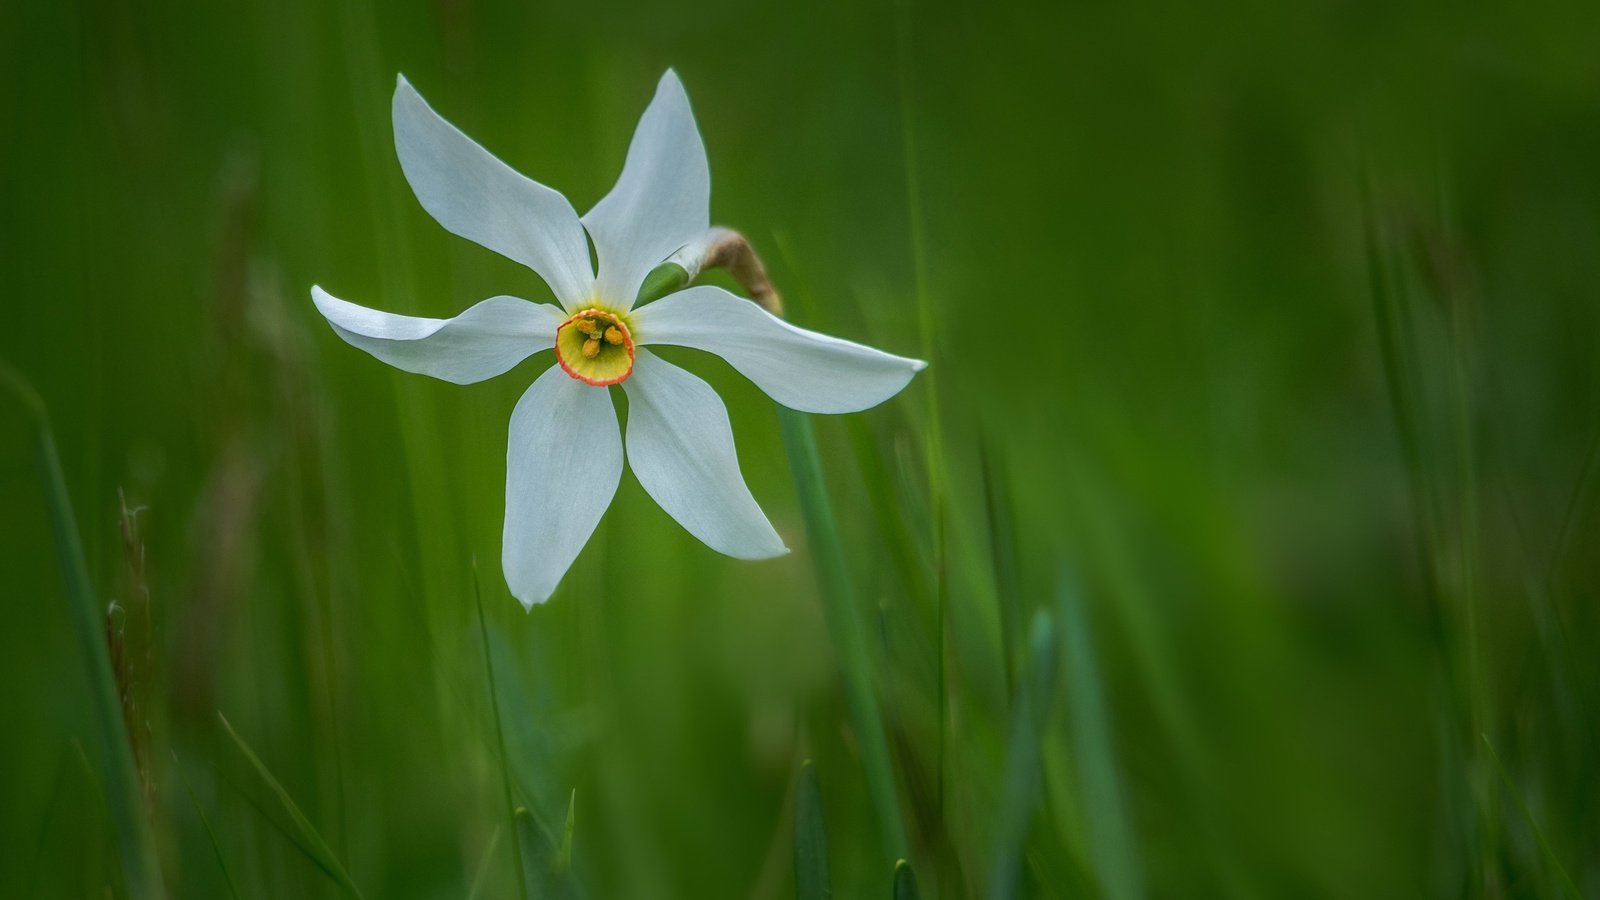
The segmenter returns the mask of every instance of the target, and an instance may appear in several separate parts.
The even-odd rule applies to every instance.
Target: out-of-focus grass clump
[[[46,402],[121,710],[97,707],[25,403],[0,399],[0,542],[8,617],[0,633],[0,896],[139,896],[120,834],[145,828],[170,897],[784,897],[1217,896],[1503,897],[1600,895],[1600,417],[1600,22],[1585,4],[1192,6],[855,4],[668,8],[493,3],[86,3],[0,8],[0,355]],[[498,292],[545,298],[535,275],[440,230],[412,199],[392,153],[387,96],[400,70],[484,146],[588,208],[610,185],[658,75],[672,65],[690,89],[714,172],[713,218],[752,236],[798,323],[933,362],[899,398],[859,416],[810,419],[892,772],[893,824],[879,816],[825,592],[773,405],[719,361],[688,351],[667,355],[710,380],[728,403],[749,485],[795,553],[759,565],[721,558],[685,534],[626,475],[618,499],[552,602],[524,615],[498,576],[507,418],[539,362],[466,389],[397,372],[338,342],[308,301],[312,282],[385,310],[444,317]],[[136,772],[107,783],[107,712],[117,712]]]

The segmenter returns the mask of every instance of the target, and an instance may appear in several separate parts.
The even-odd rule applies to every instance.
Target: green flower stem
[[[778,416],[800,503],[816,570],[829,632],[844,678],[848,706],[860,748],[870,795],[886,849],[894,858],[906,857],[907,845],[880,707],[871,676],[872,667],[865,630],[857,605],[856,595],[845,562],[840,536],[829,503],[814,434],[809,420],[804,414],[779,405]]]
[[[103,784],[117,839],[128,896],[134,900],[165,897],[151,826],[146,814],[140,782],[124,721],[106,639],[104,612],[92,586],[58,454],[45,410],[37,394],[9,367],[0,367],[0,381],[20,398],[32,414],[36,428],[35,451],[70,611],[87,669]]]

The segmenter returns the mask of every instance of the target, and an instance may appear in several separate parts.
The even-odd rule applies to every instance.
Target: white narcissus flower
[[[546,282],[560,306],[496,295],[447,320],[402,316],[357,306],[313,286],[311,298],[341,339],[400,369],[466,385],[504,373],[537,352],[554,349],[556,362],[524,392],[510,419],[502,566],[511,591],[526,607],[547,600],[592,533],[614,496],[624,466],[624,443],[608,387],[619,386],[628,394],[627,452],[637,479],[654,500],[696,538],[723,554],[744,559],[770,558],[788,551],[744,484],[725,407],[709,384],[646,350],[651,344],[691,347],[719,355],[780,404],[805,412],[842,413],[870,408],[899,392],[925,363],[792,326],[744,299],[712,286],[689,287],[633,310],[633,303],[648,272],[709,230],[709,166],[684,88],[669,70],[640,120],[616,186],[581,219],[563,195],[514,171],[435,113],[402,75],[391,106],[401,168],[422,205],[445,229],[528,266]],[[598,258],[598,274],[590,268],[589,238]]]

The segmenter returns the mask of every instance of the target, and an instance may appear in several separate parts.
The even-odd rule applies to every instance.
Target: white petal
[[[511,593],[529,608],[548,599],[593,532],[615,494],[623,466],[623,449],[616,415],[607,389],[587,386],[553,366],[530,386],[518,403],[510,420],[502,565]]]
[[[705,544],[726,555],[746,559],[763,559],[788,552],[747,488],[739,469],[731,427],[724,405],[713,389],[702,380],[642,349],[637,354],[633,375],[622,385],[628,396],[627,448],[630,464],[641,485],[669,515]]]
[[[893,355],[862,345],[796,327],[760,309],[757,305],[713,286],[697,286],[669,295],[634,312],[634,337],[639,344],[664,344],[694,347],[722,357],[780,404],[809,413],[839,413],[859,411],[877,405],[900,391],[927,363]]]
[[[559,192],[533,181],[513,170],[434,112],[402,75],[393,96],[392,113],[396,147],[403,171],[423,207],[447,230],[530,267],[544,279],[557,298],[567,306],[588,298],[593,281],[586,238],[575,210]]]
[[[477,382],[506,372],[535,352],[553,347],[556,329],[567,317],[556,307],[501,295],[481,301],[451,320],[391,314],[353,304],[330,295],[318,286],[312,287],[312,300],[339,336],[352,345],[397,368],[461,384]]]
[[[669,70],[661,78],[654,98],[639,122],[616,186],[581,220],[593,238],[598,259],[598,294],[610,304],[626,309],[631,306],[646,274],[675,250],[701,235],[709,226],[710,175],[705,151],[683,88],[675,73]]]

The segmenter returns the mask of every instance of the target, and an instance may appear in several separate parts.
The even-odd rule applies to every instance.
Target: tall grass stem
[[[896,858],[906,856],[907,844],[881,711],[872,677],[872,661],[854,586],[847,569],[841,541],[828,496],[814,435],[809,419],[802,413],[781,406],[777,408],[783,439],[789,459],[812,551],[829,632],[843,675],[847,702],[862,755],[867,784],[886,850]]]
[[[501,717],[491,646],[488,639],[477,566],[475,558],[472,565],[474,592],[483,649],[488,691],[495,731],[496,750],[499,759],[504,803],[511,834],[517,836],[516,806],[513,795],[512,782]],[[519,896],[527,897],[528,891],[520,840],[511,840],[516,876],[519,888]]]
[[[89,684],[101,774],[129,897],[135,900],[165,897],[152,827],[148,817],[106,641],[105,613],[92,585],[55,441],[43,402],[27,382],[8,366],[0,364],[0,382],[20,399],[31,414],[35,428],[35,453],[73,627],[80,644]]]
[[[938,816],[943,820],[946,783],[946,738],[950,700],[947,688],[947,607],[948,601],[945,490],[945,458],[936,366],[931,365],[923,377],[927,401],[925,443],[933,563],[933,598],[937,631],[938,739],[936,759]],[[897,8],[899,98],[907,212],[907,222],[922,358],[932,364],[937,356],[936,316],[928,281],[925,224],[914,123],[915,93],[912,0],[901,0]]]
[[[825,900],[832,895],[829,872],[827,838],[819,785],[813,761],[807,759],[802,765],[796,789],[793,848],[795,872],[796,900]]]

